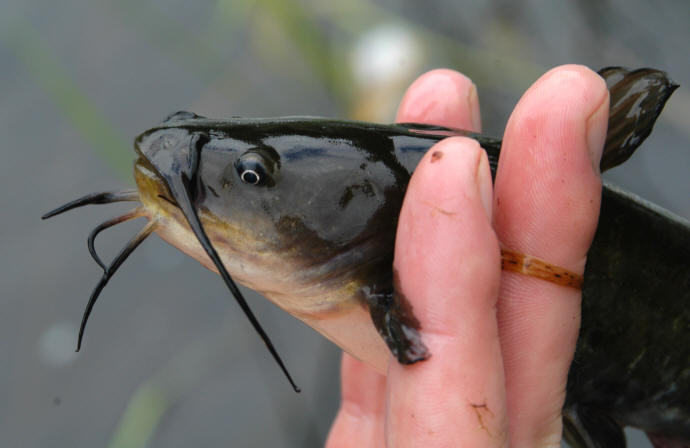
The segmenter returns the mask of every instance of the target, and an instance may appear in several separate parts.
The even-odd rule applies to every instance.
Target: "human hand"
[[[566,382],[579,330],[581,291],[499,269],[499,244],[518,252],[528,254],[581,274],[598,219],[601,187],[598,166],[606,133],[608,114],[608,90],[599,75],[581,66],[563,66],[547,72],[525,94],[513,112],[506,129],[497,175],[493,189],[486,156],[473,139],[452,137],[435,145],[418,165],[408,188],[398,226],[395,259],[402,294],[410,301],[421,324],[421,335],[432,356],[428,360],[406,367],[392,360],[384,377],[345,353],[342,365],[342,404],[328,439],[327,447],[430,446],[512,447],[560,446]],[[399,109],[397,121],[426,123],[480,131],[479,107],[475,87],[464,75],[448,70],[436,70],[423,75],[408,89]]]

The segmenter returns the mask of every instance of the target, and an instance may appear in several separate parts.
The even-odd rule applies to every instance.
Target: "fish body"
[[[263,294],[281,308],[305,322],[357,358],[385,373],[390,351],[401,363],[421,362],[428,354],[419,336],[415,314],[395,292],[392,265],[397,220],[410,176],[430,146],[452,134],[474,137],[486,151],[495,174],[502,141],[462,131],[420,124],[387,125],[306,117],[213,120],[180,111],[136,138],[135,176],[140,206],[135,215],[148,217],[150,230],[221,275],[273,354],[273,348],[236,289],[233,279]],[[588,257],[583,290],[582,329],[569,377],[564,417],[566,438],[575,447],[625,447],[621,427],[631,425],[682,446],[690,441],[690,224],[612,185],[604,184],[599,226]],[[611,67],[600,72],[609,85],[611,100],[609,130],[600,169],[608,169],[625,161],[643,141],[675,86],[661,72],[649,69],[632,71]],[[105,267],[104,275],[87,306],[81,332],[101,288],[119,264]],[[50,215],[97,200],[81,200],[65,205]],[[137,236],[117,259],[125,258],[138,243]],[[92,232],[92,240],[103,225]]]
[[[599,222],[593,243],[588,254],[583,291],[581,331],[569,376],[567,403],[595,424],[609,417],[620,424],[642,428],[649,433],[674,437],[678,446],[690,446],[690,226],[687,222],[642,199],[609,185],[604,187]]]
[[[372,288],[385,292],[392,287],[391,269],[397,218],[411,173],[428,149],[441,138],[397,126],[298,117],[274,119],[241,119],[217,121],[199,118],[175,119],[140,136],[137,145],[149,148],[166,139],[184,145],[196,131],[212,134],[201,153],[197,206],[202,223],[229,273],[238,281],[259,292],[285,310],[309,324],[355,356],[385,372],[387,349],[372,325],[363,325],[362,313],[367,314],[367,292]],[[619,424],[641,427],[652,432],[673,433],[690,441],[690,227],[688,223],[614,186],[604,184],[599,226],[585,268],[582,327],[568,386],[568,402],[587,416],[596,411],[596,419],[612,416]],[[158,232],[166,240],[216,270],[180,216],[173,216]],[[268,185],[246,184],[240,180],[242,158],[262,157],[275,163]],[[147,189],[149,172],[136,175],[144,205],[164,193]],[[482,140],[494,170],[500,149],[497,140]],[[168,213],[181,213],[170,203]]]

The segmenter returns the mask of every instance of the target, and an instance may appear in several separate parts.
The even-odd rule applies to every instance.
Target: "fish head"
[[[377,358],[387,353],[371,322],[363,292],[384,288],[390,284],[396,226],[409,174],[394,158],[392,144],[387,139],[320,125],[310,120],[257,123],[251,120],[217,121],[185,116],[140,134],[134,145],[139,156],[135,166],[135,176],[143,205],[151,219],[157,219],[156,232],[165,240],[193,257],[212,270],[218,270],[207,255],[190,225],[184,203],[189,203],[228,272],[238,282],[259,292],[290,313],[306,322],[361,359],[368,357],[358,347],[376,345]],[[342,335],[330,327],[344,325],[343,316],[350,326],[361,326],[360,336]],[[369,342],[353,341],[364,335]]]

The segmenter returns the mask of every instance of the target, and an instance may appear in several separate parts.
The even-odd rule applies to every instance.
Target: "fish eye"
[[[269,186],[274,185],[271,176],[271,166],[262,155],[255,152],[249,152],[242,155],[235,163],[235,169],[242,182],[246,184],[260,186]]]
[[[249,169],[244,170],[241,175],[241,179],[244,183],[253,184],[258,184],[261,178],[257,172],[253,170]]]

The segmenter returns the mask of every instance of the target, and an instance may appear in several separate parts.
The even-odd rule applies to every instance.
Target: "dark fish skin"
[[[418,336],[413,311],[395,294],[391,269],[397,220],[410,176],[420,159],[433,144],[453,134],[474,137],[486,151],[494,174],[500,153],[501,140],[447,128],[415,124],[386,125],[306,117],[212,120],[187,112],[179,112],[137,137],[135,174],[143,209],[160,235],[211,268],[257,290],[334,341],[311,316],[343,312],[342,302],[355,303],[354,309],[368,309],[379,334],[401,363],[423,360],[426,350]],[[582,327],[569,377],[564,415],[564,437],[575,448],[625,447],[622,426],[635,426],[674,446],[690,446],[690,224],[640,199],[605,183],[598,228],[587,261],[583,291]],[[629,70],[613,67],[601,70],[611,93],[609,130],[600,167],[603,172],[627,160],[647,136],[675,86],[662,72],[651,69]],[[223,259],[212,264],[196,241],[202,237],[215,246]],[[79,199],[67,208],[93,203]],[[196,233],[190,232],[187,222],[196,222]],[[298,292],[285,291],[294,286]]]
[[[585,414],[595,410],[606,414],[622,424],[643,428],[648,432],[690,443],[690,228],[687,223],[663,210],[618,189],[609,186],[604,188],[600,218],[594,241],[588,255],[583,292],[582,325],[574,362],[571,367],[568,386],[567,404]]]

